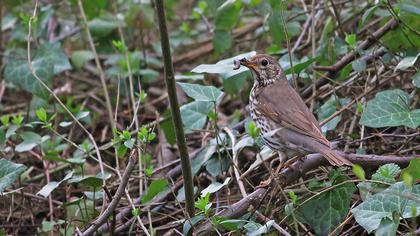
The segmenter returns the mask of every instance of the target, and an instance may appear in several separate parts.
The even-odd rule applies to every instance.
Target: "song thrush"
[[[332,150],[330,142],[326,139],[322,133],[318,122],[295,90],[289,83],[281,67],[274,57],[260,54],[254,56],[248,60],[246,58],[234,62],[236,69],[242,65],[248,67],[251,71],[255,80],[250,96],[250,113],[252,118],[260,130],[260,134],[264,142],[273,150],[297,154],[320,153],[333,165],[337,166],[346,165],[352,165],[350,161],[342,157],[336,152]]]

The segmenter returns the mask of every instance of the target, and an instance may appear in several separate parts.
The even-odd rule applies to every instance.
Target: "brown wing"
[[[302,99],[298,94],[288,83],[285,79],[278,79],[276,82],[261,89],[259,94],[257,94],[257,109],[264,115],[271,118],[272,120],[298,132],[314,138],[319,142],[329,147],[330,145],[329,141],[323,136],[318,122],[314,116],[310,111]]]

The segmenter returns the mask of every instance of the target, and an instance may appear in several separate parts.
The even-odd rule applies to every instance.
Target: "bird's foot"
[[[266,188],[270,186],[272,181],[272,177],[271,176],[266,180],[264,180],[260,182],[260,184],[255,188]]]
[[[295,170],[292,164],[298,159],[300,158],[299,156],[295,156],[289,160],[285,161],[287,162],[282,163],[282,166],[280,166],[279,165],[277,172],[275,173],[280,173],[283,169],[290,168],[294,170]],[[280,171],[279,169],[281,167]]]

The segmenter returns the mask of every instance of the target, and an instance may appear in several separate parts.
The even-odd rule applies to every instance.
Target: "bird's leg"
[[[280,173],[281,170],[285,167],[286,167],[286,163],[288,163],[287,160],[287,155],[283,152],[278,151],[279,161],[280,161],[279,165],[276,170],[275,173],[276,174]]]
[[[289,167],[293,169],[294,170],[295,170],[292,164],[298,159],[302,157],[298,155],[297,155],[288,160],[284,163],[284,168],[289,168]]]
[[[278,154],[280,163],[273,175],[273,173],[270,173],[269,179],[261,181],[257,188],[263,188],[267,187],[271,184],[272,180],[273,177],[280,172],[287,162],[287,157],[285,153],[280,151],[278,151]]]

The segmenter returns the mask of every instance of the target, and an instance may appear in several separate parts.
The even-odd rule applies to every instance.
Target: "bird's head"
[[[265,85],[273,83],[277,79],[285,78],[283,71],[276,59],[270,56],[262,54],[259,54],[254,56],[249,59],[244,58],[234,62],[237,65],[242,65],[250,69],[252,73],[255,80],[261,85]]]

